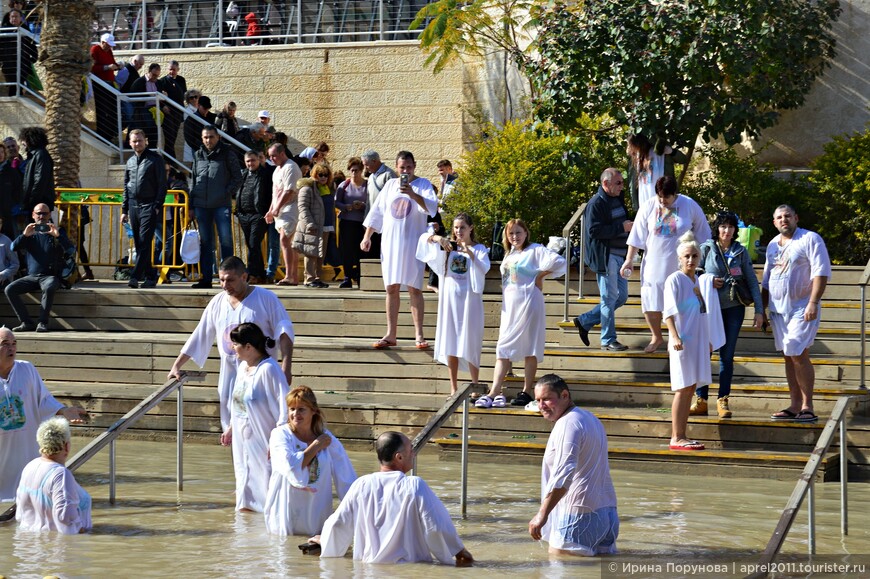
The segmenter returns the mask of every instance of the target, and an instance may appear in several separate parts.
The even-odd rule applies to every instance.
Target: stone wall
[[[238,105],[237,116],[246,123],[255,121],[258,110],[266,109],[271,112],[273,126],[289,135],[294,153],[323,139],[329,144],[335,167],[344,169],[347,158],[373,147],[390,165],[400,149],[414,152],[418,165],[418,174],[429,177],[437,174],[435,164],[440,158],[458,159],[466,141],[463,107],[474,95],[464,93],[465,77],[472,70],[457,64],[436,76],[422,66],[423,59],[416,42],[330,44],[313,45],[191,49],[180,52],[146,51],[146,63],[159,62],[166,69],[169,59],[178,59],[189,88],[198,88],[211,98],[215,114],[231,99]],[[116,57],[127,59],[134,53],[120,51]]]

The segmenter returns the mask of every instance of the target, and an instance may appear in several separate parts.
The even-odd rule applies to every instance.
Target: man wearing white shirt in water
[[[473,557],[464,547],[445,507],[426,483],[420,477],[404,475],[412,468],[414,456],[411,442],[404,434],[389,431],[380,435],[375,443],[381,471],[358,478],[352,485],[336,511],[327,519],[321,535],[311,539],[321,543],[321,557],[342,557],[353,542],[353,558],[368,563],[394,563],[427,562],[434,558],[443,563],[469,567],[473,562]]]
[[[609,471],[607,438],[603,425],[593,414],[574,405],[568,386],[563,379],[554,374],[546,374],[535,385],[535,396],[542,416],[554,424],[545,451],[542,467],[541,507],[529,524],[529,532],[532,539],[548,541],[550,553],[589,556],[612,554],[617,552],[615,543],[619,532],[619,524],[615,491]]]

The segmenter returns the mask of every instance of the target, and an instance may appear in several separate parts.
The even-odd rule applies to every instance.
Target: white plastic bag
[[[566,247],[566,243],[565,238],[561,237],[554,236],[550,236],[547,246],[548,249],[558,254],[563,255],[565,251]]]
[[[180,247],[180,253],[183,263],[188,264],[198,264],[200,260],[200,236],[198,230],[194,227],[190,227],[183,232]]]

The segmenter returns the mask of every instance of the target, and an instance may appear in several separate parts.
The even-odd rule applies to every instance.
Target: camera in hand
[[[409,176],[406,174],[401,174],[400,177],[400,184],[402,187],[406,186],[409,182]]]
[[[50,230],[50,224],[39,223],[35,225],[35,231],[39,233],[48,233]]]
[[[458,249],[458,243],[455,241],[450,241],[450,244],[452,251],[457,251]]]

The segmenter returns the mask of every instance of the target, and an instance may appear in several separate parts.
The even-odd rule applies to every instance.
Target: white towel
[[[718,295],[718,291],[713,286],[713,280],[715,276],[712,274],[704,274],[699,277],[699,285],[702,296],[706,306],[706,312],[709,336],[712,348],[715,350],[724,345],[726,340]]]

